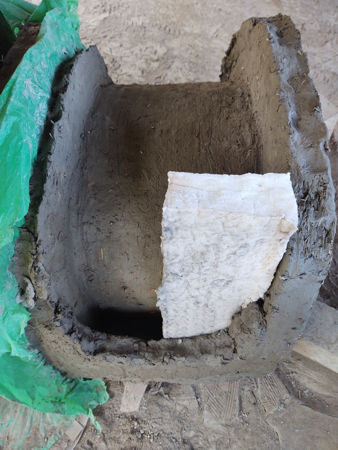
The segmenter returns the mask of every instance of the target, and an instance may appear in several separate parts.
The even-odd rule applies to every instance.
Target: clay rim
[[[290,279],[289,267],[300,254],[312,262],[314,272],[318,271],[319,275],[318,288],[326,276],[330,260],[335,224],[333,189],[328,160],[324,152],[326,145],[326,135],[321,131],[321,136],[317,138],[317,145],[313,145],[320,166],[310,171],[306,159],[307,155],[301,147],[304,135],[311,135],[314,124],[312,123],[300,133],[298,129],[299,118],[294,106],[311,90],[317,95],[310,79],[300,87],[294,85],[293,74],[280,64],[281,55],[279,51],[284,45],[279,34],[281,28],[290,27],[295,30],[291,21],[285,16],[278,16],[270,19],[250,19],[242,25],[253,28],[258,24],[265,26],[269,34],[269,39],[272,47],[279,76],[281,77],[280,88],[280,96],[283,100],[288,122],[290,136],[289,140],[290,150],[294,156],[291,167],[292,179],[299,209],[299,219],[300,231],[293,237],[289,243],[287,251],[276,272],[274,280],[264,299],[238,313],[234,319],[229,331],[233,341],[233,356],[246,357],[249,349],[242,349],[238,339],[237,328],[245,323],[244,317],[254,310],[259,310],[259,332],[258,341],[260,345],[253,353],[254,358],[259,355],[267,358],[270,353],[269,345],[264,343],[268,338],[271,331],[281,320],[278,316],[281,310],[279,303],[273,300],[277,297],[283,297],[283,287]],[[283,353],[275,356],[282,357],[291,351],[293,342],[305,325],[313,300],[306,305],[306,310],[294,330],[280,343],[279,348]],[[225,66],[230,62],[232,50],[236,47],[237,33],[234,37],[227,53],[227,60],[223,61],[221,78],[226,78],[228,72],[237,61],[232,61],[230,68]],[[302,56],[301,66],[305,66],[305,77],[309,78],[305,56],[301,53],[299,33],[297,31],[297,44],[293,50],[296,55],[297,61]],[[101,342],[107,339],[107,335],[94,333],[84,328],[79,325],[80,334]],[[310,243],[307,232],[317,225],[318,229]],[[212,335],[192,339],[201,340],[215,337],[221,333],[229,334],[223,330]],[[179,341],[188,342],[191,338],[186,338],[182,340],[169,340],[173,349]],[[322,120],[319,112],[314,122],[322,129]],[[166,340],[158,341],[157,350],[159,346],[168,347]],[[137,339],[129,338],[128,340],[137,345],[143,343]],[[256,347],[258,334],[254,334],[252,344]],[[304,286],[307,282],[306,277],[298,273],[299,279],[304,280]],[[324,235],[325,241],[317,242],[319,236]],[[100,351],[106,351],[106,346],[103,342]],[[303,160],[303,167],[297,160],[300,156]],[[310,187],[316,188],[311,192]],[[321,215],[315,212],[322,211]],[[274,339],[279,339],[277,334]]]

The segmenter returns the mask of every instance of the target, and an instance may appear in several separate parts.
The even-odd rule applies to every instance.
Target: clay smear
[[[267,173],[269,174],[220,175],[168,172],[169,184],[163,208],[162,231],[163,274],[162,285],[158,291],[158,302],[163,318],[163,334],[165,338],[186,337],[210,333],[228,327],[234,314],[241,308],[263,297],[271,283],[278,264],[283,256],[290,238],[297,229],[297,205],[289,174]]]

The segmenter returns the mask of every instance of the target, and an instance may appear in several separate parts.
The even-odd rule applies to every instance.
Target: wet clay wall
[[[73,279],[81,278],[83,304],[77,306],[79,315],[84,323],[93,325],[91,309],[98,307],[106,309],[107,314],[112,307],[125,311],[156,311],[156,289],[160,286],[162,277],[161,230],[162,208],[168,184],[167,175],[169,170],[201,173],[236,174],[259,171],[260,153],[260,143],[251,109],[249,96],[233,83],[203,83],[197,84],[158,86],[105,86],[100,89],[92,114],[86,125],[79,153],[81,172],[78,176],[77,197],[78,206],[74,206],[69,212],[76,225],[76,236],[72,240],[74,247],[69,249],[68,262],[76,254],[83,255],[85,263],[75,257]]]
[[[325,129],[321,117],[319,99],[308,73],[306,58],[301,49],[299,34],[288,17],[277,16],[269,19],[249,19],[235,35],[222,66],[222,83],[208,83],[171,86],[114,86],[108,76],[101,57],[94,48],[80,54],[69,66],[55,92],[57,99],[53,118],[53,140],[47,145],[42,141],[41,154],[45,154],[45,178],[34,230],[34,257],[29,267],[20,265],[33,282],[35,307],[32,311],[31,331],[50,361],[69,375],[90,377],[101,376],[121,380],[151,380],[185,382],[263,374],[274,369],[278,361],[288,356],[296,339],[302,331],[329,266],[335,227],[334,193],[326,153]],[[161,210],[167,185],[166,174],[168,170],[222,173],[269,172],[290,172],[299,212],[299,229],[290,242],[265,298],[236,313],[229,329],[208,335],[182,339],[161,339],[161,321],[155,310],[155,291],[161,279],[160,228]]]

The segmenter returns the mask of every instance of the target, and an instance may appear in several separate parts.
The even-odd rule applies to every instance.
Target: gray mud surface
[[[338,233],[336,233],[334,242],[334,246],[331,265],[328,275],[325,281],[320,290],[318,300],[322,301],[332,307],[338,309]],[[334,184],[335,189],[336,215],[338,212],[338,143],[336,139],[336,133],[332,134],[329,144],[330,148],[329,156],[331,168],[331,172]]]
[[[73,173],[70,188],[75,186],[76,203],[68,212],[74,230],[71,245],[65,247],[66,254],[65,258],[69,263],[68,277],[79,284],[81,302],[74,303],[77,297],[67,299],[82,322],[96,328],[92,309],[98,308],[105,309],[108,314],[110,308],[125,311],[156,311],[156,289],[160,286],[162,277],[161,230],[162,208],[168,184],[167,171],[187,171],[199,173],[229,173],[237,174],[259,171],[260,142],[252,114],[249,96],[233,83],[198,83],[166,86],[102,86],[97,94],[94,106],[85,127],[80,144],[78,170]],[[51,223],[50,230],[54,236],[60,231]],[[62,296],[63,284],[56,294]],[[69,192],[64,192],[64,198],[70,197]],[[53,265],[59,264],[54,258]]]
[[[38,213],[31,211],[29,216],[36,218],[34,231],[34,257],[29,266],[19,263],[26,278],[32,281],[35,294],[31,323],[35,338],[50,361],[70,376],[105,377],[120,380],[152,380],[190,383],[194,380],[213,380],[263,374],[273,370],[280,359],[287,358],[295,341],[303,330],[321,284],[327,275],[335,228],[335,212],[333,186],[328,167],[326,130],[321,117],[318,95],[308,75],[307,60],[301,48],[299,34],[287,16],[278,16],[268,19],[249,19],[234,36],[222,65],[221,83],[205,83],[162,86],[114,86],[108,76],[102,59],[95,48],[80,54],[69,67],[57,91],[61,92],[54,113],[53,139],[49,144],[48,168],[41,170],[46,177]],[[299,210],[299,231],[292,238],[270,288],[263,299],[236,314],[228,330],[188,339],[159,339],[160,317],[155,312],[155,290],[161,281],[160,224],[168,170],[223,173],[268,172],[290,172]]]

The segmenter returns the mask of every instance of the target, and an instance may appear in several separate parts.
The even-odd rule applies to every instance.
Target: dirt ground
[[[91,449],[100,450],[112,449],[123,450],[175,450],[223,450],[227,449],[246,450],[276,450],[280,449],[291,450],[336,450],[338,439],[337,420],[308,408],[290,396],[275,376],[271,375],[260,379],[244,379],[238,386],[236,382],[200,386],[172,385],[167,384],[150,386],[144,397],[139,412],[131,414],[122,414],[118,411],[123,387],[116,383],[109,383],[108,387],[111,398],[107,404],[96,409],[96,415],[102,426],[102,432],[99,437],[91,424],[85,432],[76,448],[87,450]],[[239,400],[233,408],[227,409],[225,405],[229,404],[229,393],[232,387],[239,390]]]
[[[80,0],[81,34],[84,43],[97,45],[107,64],[113,81],[120,84],[144,83],[154,84],[207,81],[217,81],[220,70],[221,60],[233,34],[247,18],[254,16],[270,16],[280,12],[290,15],[302,34],[303,46],[308,55],[311,74],[321,97],[324,119],[334,122],[338,111],[337,38],[338,10],[335,0],[217,0],[95,0]],[[247,378],[241,381],[201,386],[154,384],[149,386],[137,413],[122,415],[119,411],[123,387],[120,383],[108,382],[110,401],[97,409],[95,413],[102,426],[102,434],[98,436],[93,426],[89,425],[76,448],[83,449],[129,449],[175,449],[204,450],[243,449],[332,450],[337,448],[338,436],[338,420],[313,410],[290,395],[274,374],[260,379]],[[64,448],[60,442],[54,448]]]
[[[307,52],[312,76],[321,98],[325,120],[338,112],[338,98],[336,94],[338,79],[337,69],[338,27],[338,8],[336,0],[224,0],[211,0],[207,2],[200,0],[79,0],[79,12],[82,23],[81,36],[86,45],[97,44],[108,66],[110,75],[114,82],[122,84],[137,83],[157,84],[196,81],[217,81],[222,57],[230,42],[232,34],[238,30],[242,22],[252,16],[269,16],[281,13],[290,15],[302,35],[303,48]]]

